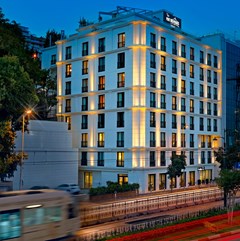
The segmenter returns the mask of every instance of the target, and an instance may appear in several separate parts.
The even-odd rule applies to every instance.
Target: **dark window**
[[[154,87],[156,87],[156,74],[151,72],[150,75],[150,87],[156,88]]]
[[[214,56],[214,67],[217,68],[218,68],[218,60],[217,56]]]
[[[165,75],[161,75],[161,80],[160,87],[161,89],[166,90],[166,76]]]
[[[87,152],[82,152],[81,155],[81,165],[83,166],[87,166]]]
[[[88,109],[88,97],[82,97],[82,111],[87,111]]]
[[[194,48],[192,47],[190,47],[190,60],[194,60],[194,56],[195,58],[194,53]]]
[[[105,70],[105,57],[100,57],[98,60],[98,72],[106,71]]]
[[[87,129],[88,127],[88,115],[82,115],[82,121],[81,128],[83,129]]]
[[[161,132],[160,135],[160,146],[162,147],[166,147],[166,133],[165,132]]]
[[[177,116],[174,114],[172,114],[172,129],[176,129],[177,127]]]
[[[150,127],[156,127],[156,113],[154,112],[150,112]]]
[[[122,93],[117,93],[117,107],[124,107],[124,92],[120,92]]]
[[[190,157],[189,163],[190,165],[194,165],[194,153],[195,152],[191,151],[190,152],[189,159]]]
[[[156,68],[156,55],[154,53],[150,53],[150,67],[152,68]]]
[[[66,99],[65,102],[65,112],[71,112],[71,99]]]
[[[211,56],[212,55],[208,53],[207,56],[207,63],[210,67],[212,65]]]
[[[117,127],[124,127],[124,112],[117,112]]]
[[[166,114],[165,113],[161,113],[160,116],[160,127],[162,128],[166,128]]]
[[[176,78],[172,78],[172,90],[173,92],[177,92],[177,79]]]
[[[98,128],[105,128],[105,115],[103,112],[102,114],[98,114]]]
[[[177,134],[176,133],[172,133],[172,147],[177,147]]]
[[[161,37],[161,49],[162,51],[166,51],[166,38],[165,37]]]
[[[98,152],[98,156],[97,165],[100,166],[104,166],[104,152]]]
[[[166,166],[166,152],[165,151],[161,151],[160,154],[160,163],[161,161],[160,165],[162,166]]]
[[[177,42],[176,41],[172,41],[172,54],[177,55]]]
[[[67,47],[66,48],[65,58],[66,60],[71,59],[71,55],[72,49],[71,51],[71,46]]]
[[[71,81],[67,81],[69,82],[66,82],[65,95],[67,95],[71,94]]]
[[[155,152],[154,151],[150,151],[150,161],[149,165],[150,167],[154,167],[155,165]]]
[[[51,65],[57,64],[56,63],[56,54],[52,55],[51,56]]]
[[[124,132],[117,132],[117,145],[115,146],[120,147],[124,147]]]
[[[156,145],[155,132],[150,132],[150,147],[155,147]]]
[[[86,78],[84,79],[82,79],[82,93],[87,92],[88,92],[88,79]]]
[[[117,68],[124,68],[125,66],[125,53],[119,53],[118,56]]]
[[[181,44],[181,57],[187,58],[186,57],[186,46],[183,44]]]
[[[172,73],[177,74],[177,61],[173,59],[172,62]]]
[[[155,93],[150,92],[150,107],[156,107],[156,100]]]
[[[204,69],[200,67],[200,73],[199,78],[202,82],[204,79]]]
[[[98,41],[98,52],[104,52],[105,50],[105,38],[100,38]]]
[[[150,46],[154,48],[156,48],[156,34],[150,33]]]
[[[202,51],[200,51],[200,63],[204,64],[204,52]]]
[[[84,56],[88,55],[88,42],[84,42],[83,44],[82,42],[82,56]]]

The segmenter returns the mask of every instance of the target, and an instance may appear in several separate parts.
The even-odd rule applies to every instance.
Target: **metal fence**
[[[175,208],[180,207],[195,205],[206,202],[210,202],[222,199],[222,191],[216,188],[217,189],[211,189],[188,192],[177,194],[170,194],[162,196],[157,196],[145,198],[112,203],[110,204],[105,204],[93,207],[83,208],[80,209],[80,213],[81,225],[82,227],[99,223],[103,223],[109,221],[127,218],[132,217],[138,215],[142,215],[153,212],[158,211],[164,211]]]

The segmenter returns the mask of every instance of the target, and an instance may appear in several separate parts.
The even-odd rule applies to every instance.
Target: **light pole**
[[[22,134],[21,149],[21,154],[20,169],[20,173],[19,186],[19,190],[22,190],[23,182],[22,174],[23,172],[23,168],[24,152],[24,140],[25,124],[25,116],[32,113],[32,111],[31,110],[27,110],[23,113],[22,120]]]

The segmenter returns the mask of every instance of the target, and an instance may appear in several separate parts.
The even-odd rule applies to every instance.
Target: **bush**
[[[133,191],[139,189],[139,184],[137,183],[129,184],[125,183],[122,185],[118,184],[120,183],[108,181],[107,183],[107,187],[103,186],[94,188],[90,188],[89,195],[90,193],[90,196],[102,195],[103,194],[111,194],[115,193],[115,190],[118,193],[122,192]]]

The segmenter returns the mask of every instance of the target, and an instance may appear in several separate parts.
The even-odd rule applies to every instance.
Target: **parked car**
[[[62,190],[70,192],[70,193],[76,195],[74,194],[78,194],[80,193],[80,189],[78,185],[76,184],[63,184],[59,185],[56,189],[58,190]]]

